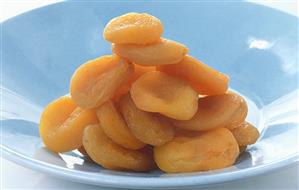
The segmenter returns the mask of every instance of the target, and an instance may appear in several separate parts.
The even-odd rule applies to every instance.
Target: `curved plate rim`
[[[299,162],[299,152],[293,154],[275,161],[265,164],[227,173],[214,174],[190,176],[177,176],[164,178],[146,177],[139,176],[137,181],[137,177],[125,176],[115,176],[110,174],[92,173],[85,172],[64,168],[51,164],[33,159],[20,153],[14,151],[6,147],[2,143],[0,146],[1,156],[6,159],[22,166],[41,172],[70,181],[105,187],[141,189],[160,188],[168,188],[191,187],[206,186],[224,183],[256,176],[276,170],[280,169]],[[52,6],[70,3],[68,2],[56,2],[56,3],[33,9],[27,12],[22,13],[6,20],[2,21],[0,25],[5,24],[15,21],[14,20],[32,12],[38,10],[46,9]],[[249,2],[241,2],[257,6],[265,7],[272,10],[298,19],[298,16],[270,7]]]
[[[62,2],[57,2],[47,5],[40,7],[35,8],[30,10],[17,15],[2,21],[1,24],[5,24],[14,20],[27,14],[29,14],[34,11],[50,8],[49,7],[65,4],[68,3],[75,3],[77,2],[64,1],[60,1]],[[257,4],[253,2],[247,2],[242,1],[238,2],[234,2],[237,3],[242,3],[249,4],[255,6],[262,7],[278,12],[282,14],[285,14],[289,16],[293,17],[299,20],[299,15],[297,16],[294,15],[289,13],[282,10],[281,10],[271,7],[260,4]],[[139,1],[139,2],[143,2],[141,1]],[[137,2],[138,4],[138,0]]]
[[[0,144],[0,148],[3,156],[7,159],[25,167],[33,169],[37,171],[45,173],[65,179],[76,182],[107,187],[142,189],[157,188],[175,188],[182,187],[205,186],[238,180],[259,175],[282,168],[295,163],[299,162],[299,154],[298,152],[285,158],[282,158],[276,161],[265,164],[244,169],[232,172],[226,173],[191,176],[177,176],[164,178],[146,177],[139,176],[137,181],[136,177],[126,176],[116,176],[108,174],[95,173],[91,173],[68,169],[57,166],[41,161],[36,160],[22,154],[16,152]]]

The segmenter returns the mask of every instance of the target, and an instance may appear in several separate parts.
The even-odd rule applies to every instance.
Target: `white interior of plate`
[[[198,185],[204,185],[223,182],[255,175],[298,161],[298,94],[298,18],[267,8],[246,3],[236,3],[228,4],[224,3],[166,2],[154,3],[148,2],[128,3],[124,6],[117,2],[78,3],[67,2],[39,9],[4,22],[2,29],[2,39],[3,55],[1,92],[3,105],[1,111],[1,129],[2,149],[5,156],[13,161],[35,169],[76,181],[107,186],[144,188],[157,187],[174,187]],[[55,98],[68,93],[68,86],[71,75],[78,66],[88,60],[106,54],[111,54],[110,45],[102,39],[102,30],[106,23],[113,17],[132,11],[139,12],[147,12],[160,18],[164,24],[164,37],[184,43],[189,47],[191,54],[211,66],[231,76],[231,89],[237,91],[246,99],[249,106],[249,112],[247,120],[255,125],[262,132],[262,136],[256,144],[249,147],[240,157],[234,166],[224,169],[205,172],[174,174],[165,174],[159,171],[147,173],[121,172],[106,170],[75,151],[58,155],[50,152],[44,148],[39,137],[38,128],[39,117],[44,106]]]

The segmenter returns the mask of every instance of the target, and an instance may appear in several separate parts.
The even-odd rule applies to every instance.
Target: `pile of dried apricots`
[[[82,64],[74,73],[70,82],[70,97],[66,96],[61,97],[49,104],[42,114],[40,122],[40,134],[44,143],[49,150],[56,152],[65,152],[77,149],[97,163],[106,168],[116,170],[149,171],[158,168],[167,173],[200,171],[223,168],[233,165],[240,153],[248,145],[255,143],[259,136],[258,130],[249,123],[245,121],[248,109],[245,100],[238,94],[228,91],[229,77],[187,54],[189,49],[184,45],[168,39],[162,38],[163,28],[161,21],[155,17],[148,14],[129,13],[112,19],[106,26],[103,35],[106,40],[112,43],[112,49],[113,55],[106,55]]]

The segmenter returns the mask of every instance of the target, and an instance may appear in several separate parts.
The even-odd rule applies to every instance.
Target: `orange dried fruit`
[[[259,131],[251,124],[245,121],[242,124],[235,128],[231,130],[232,133],[236,139],[239,145],[239,146],[243,146],[250,145],[255,143],[259,137]]]
[[[103,103],[111,98],[114,94],[117,89],[130,78],[134,70],[134,66],[131,64],[115,55],[106,55],[90,61],[80,66],[75,72],[72,77],[70,86],[70,90],[71,96],[75,103],[79,106],[83,108],[94,108],[99,106]]]
[[[216,129],[200,133],[196,135],[180,135],[176,136],[173,140],[161,146],[154,147],[154,158],[159,168],[163,171],[168,173],[187,172],[202,171],[223,168],[230,166],[234,164],[239,154],[239,148],[237,143],[233,135],[228,129],[224,128],[218,128]]]
[[[113,44],[112,49],[113,52],[121,57],[125,58],[134,63],[145,66],[153,66],[169,64],[174,64],[180,62],[188,51],[188,48],[184,45],[180,43],[170,40],[166,39],[162,39],[158,42],[153,44],[144,45],[128,44]]]
[[[134,66],[134,72],[127,82],[126,82],[120,86],[115,93],[112,99],[114,102],[118,102],[121,97],[130,91],[131,85],[141,76],[146,73],[151,71],[155,71],[156,69],[156,67],[152,66],[143,66],[135,64],[133,64]]]
[[[195,115],[189,120],[184,121],[178,120],[171,120],[172,123],[177,127],[188,130],[203,131],[210,130],[215,128],[224,127],[231,129],[238,127],[245,119],[247,115],[248,109],[247,105],[244,99],[239,95],[235,93],[229,93],[220,95],[208,96],[199,98],[198,103],[198,109]]]
[[[73,150],[81,147],[82,143],[82,137],[84,128],[88,125],[97,123],[98,121],[95,110],[90,110],[84,109],[77,107],[70,97],[61,97],[54,101],[47,106],[44,110],[41,117],[40,122],[40,135],[46,147],[52,151],[57,152],[65,152]]]
[[[128,126],[135,137],[144,143],[149,144],[154,146],[158,146],[163,144],[169,141],[173,138],[174,134],[173,128],[168,122],[164,120],[156,114],[151,113],[143,111],[137,108],[131,98],[129,94],[127,94],[120,100],[119,105],[120,110]]]
[[[132,150],[124,148],[115,143],[109,138],[105,134],[99,125],[90,125],[85,128],[83,138],[83,144],[90,158],[95,162],[106,168],[110,169],[119,170],[147,171],[151,170],[151,169],[155,168],[155,164],[153,160],[153,157],[150,151],[144,150]]]
[[[139,140],[133,135],[122,117],[118,111],[115,107],[114,103],[110,101],[108,101],[103,104],[97,109],[97,115],[101,126],[106,135],[116,143],[119,145],[129,149],[139,149],[145,146],[146,145]]]
[[[160,20],[153,16],[146,13],[128,13],[114,18],[108,22],[104,29],[103,33],[103,37],[108,41],[113,43],[124,44],[148,44],[153,43],[158,41],[163,32],[163,26]]]
[[[197,110],[198,102],[197,104],[198,96],[196,91],[188,84],[184,81],[180,79],[173,77],[158,71],[154,71],[152,72],[148,72],[143,75],[137,80],[133,83],[130,91],[132,99],[138,108],[145,111],[150,112],[157,112],[168,117],[180,120],[187,120],[193,117]]]
[[[198,60],[188,55],[186,55],[181,62],[175,64],[158,66],[157,69],[158,70],[187,81],[195,89],[196,89],[199,94],[208,95],[216,95],[225,93],[227,91],[229,83],[229,77],[226,75],[212,68]]]

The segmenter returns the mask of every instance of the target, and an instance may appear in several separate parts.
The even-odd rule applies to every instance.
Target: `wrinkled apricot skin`
[[[143,66],[135,64],[134,65],[134,72],[133,74],[126,83],[122,84],[115,93],[112,99],[114,102],[118,102],[121,97],[130,91],[131,85],[141,76],[147,72],[154,71],[156,70],[156,67],[152,66]]]
[[[112,44],[112,52],[120,56],[127,59],[132,62],[136,64],[147,66],[153,66],[169,64],[174,64],[180,62],[188,51],[188,48],[184,45],[174,41],[166,39],[161,39],[161,41],[153,44],[146,45],[124,44]]]
[[[101,126],[105,134],[116,143],[121,146],[125,148],[132,149],[134,150],[139,149],[145,146],[145,144],[140,141],[134,136],[133,135],[122,117],[117,110],[114,105],[111,101],[108,101],[103,104],[97,109],[97,115]]]
[[[150,72],[143,75],[137,80],[133,83],[130,91],[132,99],[138,108],[145,111],[150,112],[157,112],[168,117],[180,120],[186,120],[191,119],[197,110],[198,102],[197,104],[198,96],[197,92],[184,81],[174,77],[168,75],[158,71]]]
[[[115,55],[109,56],[108,54],[107,56],[103,56],[94,60],[89,61],[78,68],[73,75],[71,80],[70,89],[70,93],[72,98],[76,103],[79,106],[83,108],[94,108],[100,105],[112,97],[117,89],[130,78],[131,75],[134,71],[134,65],[130,64],[124,60]]]
[[[215,128],[224,127],[231,129],[238,127],[245,119],[247,115],[248,109],[247,105],[245,101],[242,97],[235,93],[230,92],[222,95],[208,96],[199,98],[198,103],[198,109],[195,115],[189,120],[185,121],[175,120],[171,120],[172,124],[183,129],[189,130],[200,131],[205,131],[210,130]]]
[[[113,19],[105,26],[103,34],[104,39],[108,41],[113,43],[126,44],[148,44],[153,43],[158,41],[163,32],[163,25],[159,19],[151,15],[144,13],[129,13],[124,15],[117,17]]]
[[[251,124],[247,122],[243,122],[240,126],[231,130],[232,133],[236,139],[239,145],[239,146],[243,146],[250,145],[255,143],[259,137],[259,131]]]
[[[197,136],[203,132],[198,131],[188,130],[177,127],[174,127],[175,135],[176,136]]]
[[[239,154],[239,148],[237,143],[233,135],[228,129],[224,128],[220,128],[204,132],[196,136],[191,135],[191,136],[180,135],[175,137],[173,140],[161,146],[154,147],[154,158],[159,168],[163,171],[169,173],[202,171],[223,168],[233,165],[235,161]]]
[[[132,150],[126,149],[114,143],[111,139],[107,137],[99,125],[90,125],[85,128],[83,136],[83,144],[90,158],[95,162],[106,168],[116,170],[123,170],[144,171],[148,171],[155,168],[155,164],[153,160],[152,155],[150,155],[148,151],[140,150]]]
[[[212,68],[198,60],[188,55],[186,55],[180,63],[169,65],[162,65],[157,67],[157,71],[158,70],[182,79],[188,81],[191,86],[196,89],[199,94],[206,95],[216,95],[225,93],[227,91],[229,83],[229,77],[226,75]]]
[[[45,108],[40,120],[40,135],[44,143],[48,149],[54,152],[65,152],[73,150],[79,148],[82,144],[82,137],[84,129],[87,125],[97,123],[98,121],[96,114],[94,110],[85,110],[76,106],[72,99],[68,97],[61,97],[51,103]]]
[[[128,126],[135,137],[144,143],[149,144],[154,146],[158,146],[163,144],[169,141],[173,138],[174,134],[173,128],[167,121],[163,120],[158,115],[151,113],[145,112],[137,108],[131,98],[129,94],[127,94],[120,100],[119,105],[120,110]]]

